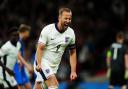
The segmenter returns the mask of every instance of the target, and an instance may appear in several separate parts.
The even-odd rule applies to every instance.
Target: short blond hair
[[[63,12],[71,12],[72,13],[71,9],[67,8],[60,8],[59,11],[59,15],[62,15]]]
[[[31,27],[30,26],[25,24],[21,24],[19,27],[19,30],[18,31],[22,33],[23,32],[32,30],[31,29]]]

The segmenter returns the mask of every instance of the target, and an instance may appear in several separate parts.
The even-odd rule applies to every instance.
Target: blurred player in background
[[[15,78],[18,84],[18,89],[22,89],[23,86],[25,86],[25,89],[31,89],[31,84],[25,70],[25,66],[28,70],[28,71],[32,71],[32,67],[24,60],[24,62],[20,62],[22,61],[17,62],[14,68],[15,76]],[[31,27],[27,25],[23,24],[21,24],[18,31],[19,33],[19,41],[21,45],[21,50],[20,48],[21,56],[23,56],[24,58],[25,54],[25,45],[23,41],[27,39],[29,36]]]
[[[0,69],[0,84],[4,86],[1,86],[1,89],[13,89],[11,88],[15,89],[19,89],[17,87],[17,83],[15,79],[14,78],[13,69],[16,62],[17,61],[18,53],[20,49],[20,47],[21,47],[19,42],[18,41],[19,37],[18,35],[18,31],[17,33],[18,29],[16,27],[12,27],[9,31],[9,36],[10,34],[9,38],[9,42],[8,40],[0,49],[0,58],[1,56],[0,62],[0,66],[1,64]],[[6,70],[7,67],[10,71]],[[12,73],[9,72],[13,71],[12,72]]]
[[[56,23],[50,24],[43,28],[42,32],[41,33],[38,42],[36,54],[36,60],[34,66],[34,70],[37,76],[35,84],[35,89],[43,89],[43,87],[41,85],[42,82],[45,82],[48,88],[49,89],[58,89],[58,81],[55,75],[56,75],[58,69],[59,63],[60,65],[61,58],[64,52],[66,47],[69,47],[70,51],[70,59],[71,71],[70,78],[71,80],[75,80],[77,76],[76,71],[77,58],[76,57],[75,39],[75,35],[73,29],[69,27],[69,26],[71,22],[72,17],[72,13],[70,9],[68,8],[61,8],[59,11],[58,23]]]
[[[117,32],[116,39],[116,43],[114,43],[112,44],[110,49],[107,53],[107,64],[108,68],[109,82],[110,82],[109,85],[109,89],[114,89],[114,86],[120,86],[121,88],[122,89],[127,89],[126,82],[125,76],[126,77],[127,75],[126,74],[128,70],[128,52],[126,46],[122,43],[124,43],[124,38],[125,40],[123,32],[119,32],[118,34]]]

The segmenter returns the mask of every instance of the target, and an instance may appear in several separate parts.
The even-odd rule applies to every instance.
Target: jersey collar
[[[58,32],[60,33],[64,33],[66,31],[60,31],[57,25],[59,23],[55,23],[55,27]]]

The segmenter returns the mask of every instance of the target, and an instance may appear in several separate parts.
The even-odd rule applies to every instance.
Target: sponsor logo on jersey
[[[54,40],[54,38],[51,38],[51,40]]]

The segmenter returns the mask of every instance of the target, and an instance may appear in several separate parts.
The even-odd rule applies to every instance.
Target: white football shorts
[[[42,66],[42,71],[40,72],[39,73],[36,69],[36,62],[34,62],[34,71],[36,75],[36,81],[39,82],[44,82],[45,79],[46,81],[49,77],[50,76],[56,74],[56,72],[58,68],[54,68],[50,67],[50,65],[48,61],[44,59],[43,60],[42,64],[41,62]]]
[[[13,76],[10,76],[6,71],[6,79],[10,84],[13,88],[15,85],[16,87],[17,83]],[[0,84],[3,84],[4,86],[4,88],[9,88],[9,87],[6,81],[2,78],[0,78]]]

